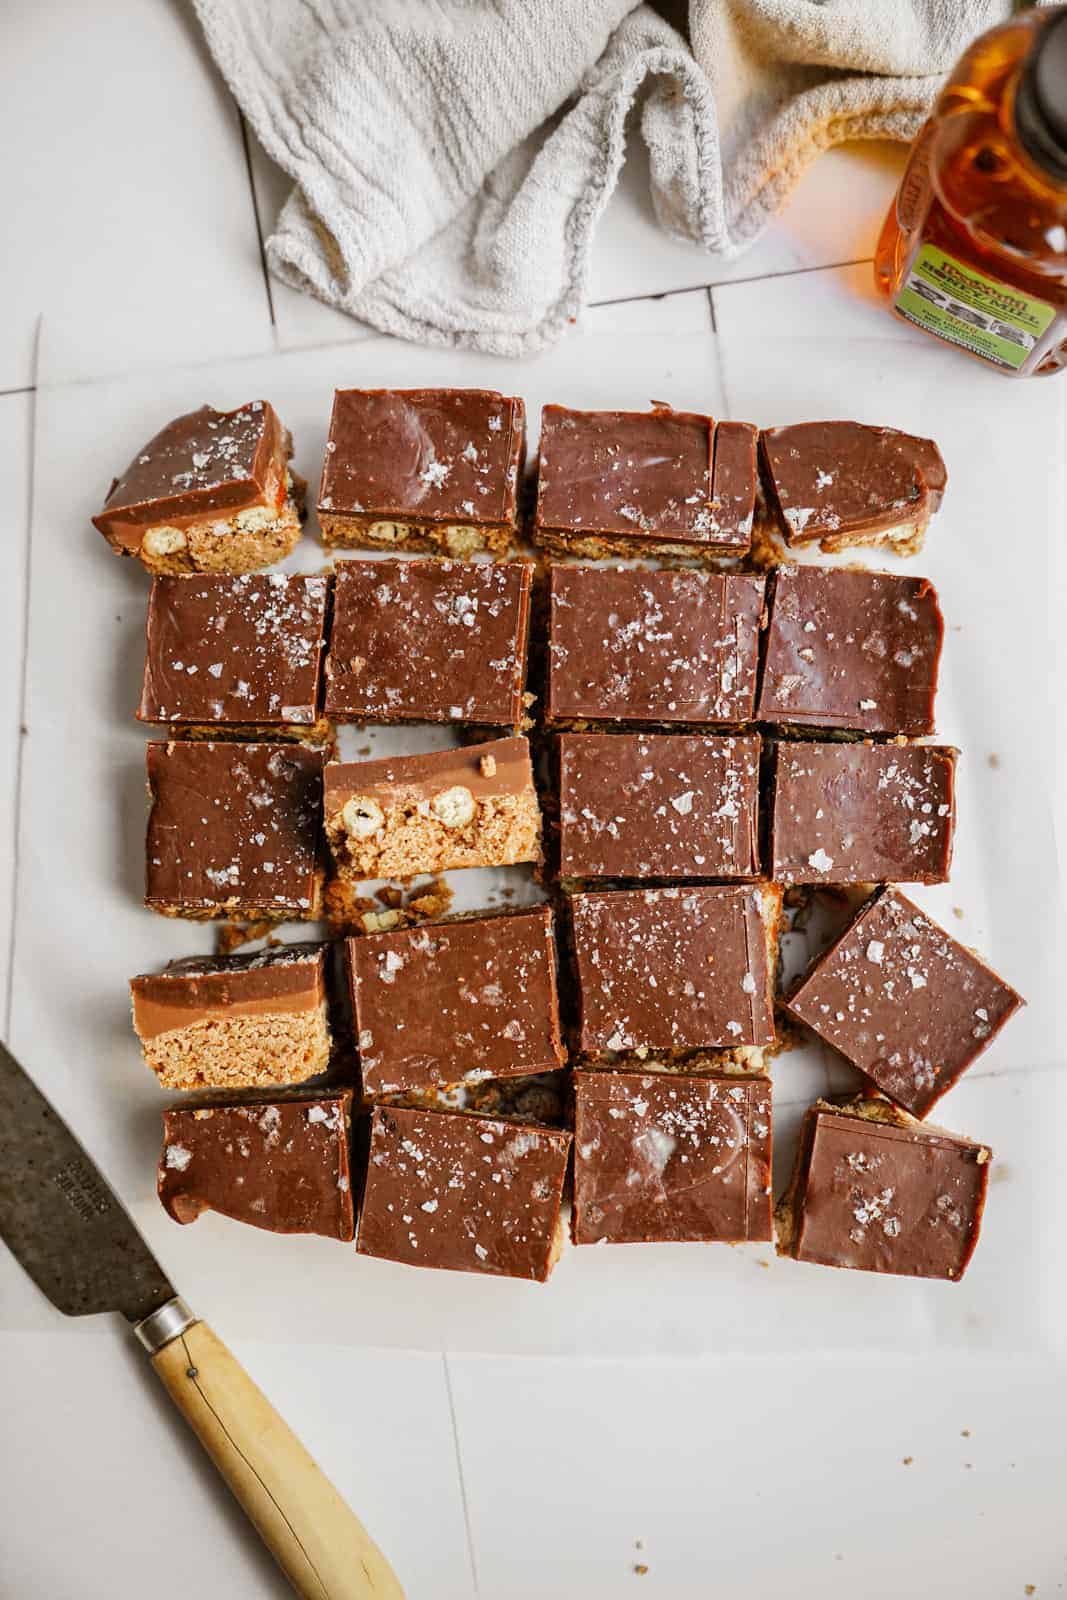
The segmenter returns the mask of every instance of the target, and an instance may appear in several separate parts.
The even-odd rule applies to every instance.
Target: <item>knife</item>
[[[111,1310],[123,1314],[172,1400],[187,1421],[298,1594],[306,1600],[403,1600],[402,1588],[387,1561],[338,1492],[223,1343],[178,1296],[132,1220],[80,1143],[7,1049],[0,1042],[0,1234],[34,1282],[60,1311],[72,1317]]]

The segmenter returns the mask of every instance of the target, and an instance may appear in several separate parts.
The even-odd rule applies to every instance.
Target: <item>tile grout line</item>
[[[11,903],[9,917],[8,962],[4,988],[3,1015],[3,1033],[5,1040],[10,1040],[13,1007],[18,895],[20,874],[20,851],[24,766],[25,728],[28,682],[31,540],[35,502],[39,360],[43,318],[39,317],[35,328],[32,369],[33,383],[25,392],[34,395],[30,410],[28,495],[24,535],[24,567],[21,603],[22,631],[17,702],[15,773],[11,845],[12,851]]]
[[[441,1352],[452,1430],[457,1472],[466,1536],[469,1563],[474,1595],[479,1594],[478,1574],[469,1503],[463,1465],[455,1403],[448,1354]]]
[[[863,257],[763,273],[755,273],[750,276],[735,278],[710,280],[663,291],[652,291],[587,303],[587,310],[597,309],[649,300],[658,300],[705,291],[729,289],[735,286],[774,280],[818,272],[839,270],[850,266],[863,265],[872,261],[874,257]]]
[[[262,224],[252,165],[248,126],[241,110],[234,101],[240,130],[258,244],[260,265],[267,302],[271,328],[277,345],[276,331],[277,327],[273,294],[266,260]]]

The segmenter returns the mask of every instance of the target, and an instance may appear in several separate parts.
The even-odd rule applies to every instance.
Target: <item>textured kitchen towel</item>
[[[193,0],[215,59],[264,148],[296,183],[265,249],[278,277],[387,332],[422,342],[464,345],[514,357],[535,352],[556,340],[582,309],[594,230],[622,169],[628,112],[638,103],[640,130],[649,147],[654,210],[665,228],[725,259],[752,245],[816,154],[848,138],[913,138],[947,71],[975,34],[1012,14],[1012,0],[691,0],[690,44],[651,8],[628,0]]]

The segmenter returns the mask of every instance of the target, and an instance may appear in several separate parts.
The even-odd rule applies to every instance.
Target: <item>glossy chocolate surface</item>
[[[919,736],[933,731],[936,688],[944,626],[935,591],[928,580],[846,568],[795,566],[778,568],[770,593],[770,617],[758,711],[759,720],[780,724]]]
[[[656,408],[647,413],[611,411],[585,412],[549,404],[542,412],[534,536],[542,529],[577,535],[618,535],[670,542],[722,543],[712,513],[713,420],[707,416]]]
[[[516,913],[462,918],[348,939],[347,954],[364,1092],[370,1096],[540,1072],[563,1067],[565,1060],[559,1029],[552,913],[544,907]]]
[[[813,743],[785,741],[776,747],[773,764],[770,877],[784,884],[829,884],[945,881],[949,875],[955,822],[954,791],[956,751],[946,747],[846,742]]]
[[[758,735],[743,736],[567,733],[559,736],[559,873],[566,878],[728,878],[753,876],[758,870],[757,824],[760,742]]]
[[[550,721],[586,720],[610,723],[729,723],[750,720],[754,714],[760,625],[765,583],[763,576],[555,564],[550,568],[547,714]]]
[[[254,1015],[287,1014],[316,1008],[325,1001],[324,945],[308,943],[274,947],[253,953],[214,957],[192,957],[170,962],[160,973],[135,976],[130,982],[134,1022],[139,1037],[146,1039],[202,1021]]]
[[[478,1272],[544,1281],[551,1269],[558,1230],[561,1195],[572,1135],[520,1122],[441,1112],[377,1106],[373,1113],[368,1171],[357,1242],[358,1252],[412,1265]]]
[[[147,770],[152,803],[146,841],[146,903],[151,907],[175,907],[186,914],[211,913],[232,904],[259,909],[265,915],[309,916],[313,907],[320,850],[323,754],[299,745],[192,742],[148,743]]]
[[[791,1253],[802,1261],[902,1275],[957,1280],[963,1275],[976,1244],[988,1182],[990,1151],[984,1146],[923,1125],[901,1127],[818,1107],[808,1110],[801,1138],[801,1177],[795,1201],[796,1231]]]
[[[473,389],[351,390],[336,391],[321,485],[319,509],[333,515],[455,525],[510,524],[516,519],[518,479],[524,452],[524,402],[490,391]]]
[[[765,430],[760,436],[760,449],[771,500],[785,538],[793,544],[923,522],[939,507],[948,476],[937,445],[931,440],[895,430],[847,421],[823,421]]]
[[[579,1050],[583,1053],[624,1052],[646,1047],[671,1051],[772,1043],[774,1038],[771,986],[772,969],[764,920],[765,891],[749,886],[701,886],[579,894],[572,897],[573,940],[580,1004]]]
[[[667,1241],[734,1241],[771,1239],[771,1085],[767,1078],[736,1075],[711,1077],[666,1073],[578,1072],[575,1076],[575,1193],[573,1231],[576,1243]]]
[[[319,683],[328,597],[327,577],[271,575],[154,577],[150,593],[147,620],[147,648],[139,719],[150,722],[207,725],[312,725],[319,715]]]
[[[517,726],[522,719],[532,562],[470,563],[434,559],[379,562],[352,560],[338,562],[331,641],[325,669],[325,710],[330,716],[359,721],[432,721]]]
[[[815,965],[789,999],[787,1009],[859,1068],[887,1095],[916,1116],[923,1116],[990,1042],[1023,1000],[975,955],[951,937],[896,889],[888,888],[873,896],[835,945]]]
[[[137,550],[145,528],[160,524],[176,525],[204,519],[216,510],[225,521],[244,508],[282,503],[286,490],[285,462],[291,452],[287,435],[269,402],[255,401],[226,414],[207,405],[173,420],[143,446],[112,487],[102,510],[92,521],[115,544]]]
[[[181,1107],[163,1112],[164,1140],[158,1171],[158,1192],[165,1209],[179,1223],[193,1223],[206,1209],[278,1233],[312,1233],[347,1241],[354,1237],[348,1130],[351,1090],[338,1094],[313,1098],[288,1098],[235,1106]]]

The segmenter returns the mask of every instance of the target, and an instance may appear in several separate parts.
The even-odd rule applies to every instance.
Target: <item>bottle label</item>
[[[895,301],[895,309],[908,320],[947,341],[960,346],[1000,367],[1018,370],[1024,364],[1056,314],[1055,306],[1026,296],[1014,286],[986,276],[928,242],[923,244],[915,255]]]

